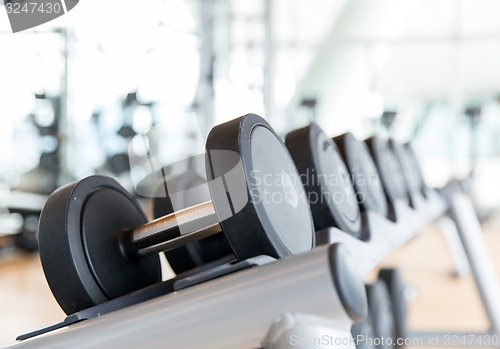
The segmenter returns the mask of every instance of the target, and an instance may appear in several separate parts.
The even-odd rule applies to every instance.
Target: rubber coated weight
[[[408,154],[403,145],[393,140],[390,140],[389,143],[395,154],[403,171],[407,189],[408,190],[408,194],[412,200],[415,196],[420,195],[421,191],[420,185],[420,181],[416,172],[415,172],[410,159],[409,160]]]
[[[394,345],[396,336],[392,305],[389,291],[386,284],[383,281],[379,280],[371,285],[367,285],[368,311],[373,325],[374,335],[380,345],[376,345],[377,349],[389,349],[394,348]]]
[[[167,179],[166,182],[161,184],[153,201],[153,212],[155,218],[162,217],[175,211],[208,201],[211,199],[206,180],[199,175],[193,169],[179,175]],[[217,234],[185,245],[173,250],[164,252],[168,261],[175,273],[179,274],[214,261],[222,256],[232,254],[231,248],[222,234]]]
[[[419,184],[419,188],[421,192],[425,194],[427,187],[420,164],[416,155],[412,147],[408,142],[404,146],[409,161],[412,167],[412,170],[416,176],[417,179]]]
[[[360,322],[354,323],[351,329],[351,333],[356,344],[356,348],[361,349],[375,349],[374,341],[375,337],[373,325],[370,315],[368,315],[364,320]]]
[[[130,230],[146,222],[146,217],[135,199],[113,179],[100,176],[92,176],[62,187],[51,194],[43,209],[39,225],[39,244],[42,266],[48,283],[57,301],[67,315],[96,305],[155,283],[161,281],[161,271],[158,255],[139,259],[131,259],[120,249],[119,238],[122,231]]]
[[[404,295],[405,287],[400,270],[390,268],[392,269],[381,269],[379,273],[378,279],[384,282],[387,286],[391,299],[394,325],[395,331],[395,337],[403,339],[408,338],[407,323],[407,304],[405,294]],[[396,349],[400,349],[404,347],[404,340],[401,345],[395,344]]]
[[[359,204],[349,174],[338,149],[333,140],[324,133],[318,125],[313,123],[309,126],[290,132],[285,139],[285,143],[300,173],[300,177],[308,194],[314,221],[315,229],[318,230],[334,226],[356,237],[361,237],[361,221]]]
[[[377,168],[387,197],[390,203],[397,200],[401,200],[409,204],[411,203],[402,168],[394,152],[391,148],[388,142],[376,136],[366,139],[365,142],[369,149]]]
[[[358,272],[355,266],[356,262],[343,244],[333,244],[330,250],[329,257],[331,265],[336,265],[331,271],[331,275],[340,300],[351,319],[358,321],[365,319],[368,313],[367,296],[364,283],[361,278],[352,277],[358,273]]]
[[[215,210],[218,216],[223,231],[236,257],[241,260],[263,254],[278,258],[307,251],[314,247],[315,243],[314,227],[310,208],[304,189],[293,161],[282,140],[264,119],[254,114],[249,114],[214,127],[209,134],[206,142],[207,158],[206,162],[208,183]]]
[[[352,179],[362,210],[373,211],[385,216],[388,214],[388,208],[387,201],[377,168],[366,144],[358,140],[350,133],[345,133],[334,138],[333,140],[337,145],[350,172]]]

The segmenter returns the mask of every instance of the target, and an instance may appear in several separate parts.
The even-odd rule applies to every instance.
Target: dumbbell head
[[[366,144],[358,140],[350,133],[346,133],[333,138],[343,156],[348,169],[353,179],[353,183],[356,190],[361,207],[364,210],[377,212],[385,217],[388,213],[388,208],[387,201],[377,168]]]
[[[374,344],[375,335],[374,332],[373,323],[369,314],[363,321],[352,324],[351,333],[356,344],[356,349],[375,349],[376,347]],[[367,339],[370,338],[371,340]]]
[[[334,226],[357,237],[361,235],[361,222],[359,206],[352,184],[349,173],[344,163],[337,147],[331,138],[327,137],[318,125],[313,123],[309,126],[290,132],[285,139],[285,143],[291,154],[300,173],[302,181],[308,194],[316,230]]]
[[[53,294],[65,313],[70,314],[120,296],[152,284],[161,281],[161,270],[158,256],[131,259],[123,252],[119,243],[120,233],[130,230],[147,222],[146,217],[135,199],[113,179],[101,176],[92,176],[60,188],[50,195],[42,211],[39,226],[39,234],[40,256],[45,276]]]
[[[419,179],[418,174],[415,170],[411,160],[407,151],[403,145],[398,142],[394,140],[390,140],[389,143],[394,152],[402,170],[404,174],[405,181],[408,194],[413,202],[415,197],[421,194],[421,184]]]
[[[388,201],[393,202],[397,200],[401,200],[409,204],[410,203],[410,199],[403,171],[399,162],[394,152],[388,142],[376,136],[374,136],[366,140],[365,142],[370,150],[370,152],[377,167]]]
[[[427,191],[427,187],[419,161],[410,143],[406,143],[404,146],[407,156],[417,180],[419,189],[424,195]]]
[[[206,144],[207,156],[206,164],[208,184],[215,209],[221,222],[222,229],[237,258],[245,259],[256,255],[255,251],[278,258],[306,251],[314,246],[314,228],[310,209],[304,189],[293,161],[282,140],[264,119],[254,114],[250,114],[214,127],[208,136]]]
[[[212,201],[147,224],[146,219],[137,202],[114,180],[100,176],[93,176],[65,186],[50,196],[42,212],[39,229],[40,254],[46,277],[54,295],[64,311],[69,314],[109,300],[160,281],[161,277],[159,258],[156,252],[168,249],[166,245],[196,239],[202,231],[212,230],[212,234],[219,232],[221,226],[234,255],[240,259],[266,254],[278,258],[306,251],[314,246],[314,233],[311,215],[302,184],[291,179],[298,178],[298,174],[282,141],[262,118],[254,115],[247,115],[213,129],[207,142],[207,170]],[[264,191],[280,194],[283,200],[277,203],[264,200],[259,196]],[[265,175],[277,175],[282,181],[262,185],[261,178]],[[207,219],[214,216],[220,221],[206,227]],[[188,224],[194,231],[182,231]]]
[[[393,307],[390,293],[387,284],[381,278],[373,284],[366,286],[366,290],[368,303],[368,313],[364,320],[353,325],[351,331],[353,337],[356,342],[358,349],[389,349],[393,348],[396,341],[396,333],[393,313]]]
[[[380,341],[380,345],[377,345],[377,349],[389,349],[393,348],[396,341],[395,327],[391,298],[386,284],[382,280],[378,280],[373,284],[367,286],[368,307],[368,311],[373,327],[374,337],[379,339],[384,338],[384,342]],[[389,338],[393,341],[388,340]]]
[[[407,319],[407,304],[405,294],[405,287],[400,270],[392,268],[381,269],[379,273],[378,279],[382,281],[386,284],[391,299],[395,336],[395,338],[408,338]],[[404,347],[404,345],[398,345],[396,342],[396,349],[400,349]]]

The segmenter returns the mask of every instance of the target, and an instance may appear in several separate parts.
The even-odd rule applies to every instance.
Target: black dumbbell
[[[387,285],[381,280],[377,280],[375,283],[367,286],[368,310],[373,327],[374,339],[377,339],[376,345],[377,349],[389,349],[394,348],[396,336],[395,326],[393,314],[393,305]]]
[[[425,196],[428,188],[426,184],[420,164],[418,159],[410,143],[406,143],[405,145],[404,143],[404,148],[413,172],[416,177],[416,179],[418,183],[418,187],[421,193]]]
[[[337,145],[350,172],[362,210],[376,212],[384,216],[388,216],[388,208],[387,201],[377,168],[366,144],[358,140],[350,133],[346,133],[333,138]]]
[[[414,166],[406,148],[400,143],[394,140],[390,140],[389,143],[394,152],[402,170],[404,175],[406,185],[412,204],[414,204],[415,197],[422,194],[421,189],[421,184],[419,176],[417,172],[415,171]]]
[[[390,349],[394,348],[396,337],[396,333],[393,312],[393,307],[391,297],[386,283],[383,280],[379,279],[373,284],[366,286],[368,305],[368,315],[360,322],[353,324],[351,331],[354,340],[358,349],[371,349],[375,348],[380,349]]]
[[[318,125],[313,123],[308,126],[288,133],[285,139],[285,143],[298,169],[305,188],[308,193],[316,231],[322,229],[334,226],[356,237],[361,237],[361,220],[359,204],[347,169],[339,151],[334,141],[324,133]]]
[[[408,336],[407,321],[407,303],[405,293],[405,287],[400,270],[392,268],[381,269],[379,273],[378,279],[382,281],[386,284],[391,299],[392,307],[392,311],[394,326],[395,338],[399,339],[395,343],[396,349],[400,349],[404,348],[405,340]]]
[[[351,328],[351,333],[353,337],[357,349],[375,349],[376,347],[374,343],[375,336],[374,332],[373,323],[369,314],[362,321],[354,323]]]
[[[252,113],[212,128],[206,143],[207,156],[206,169],[211,200],[147,223],[145,216],[136,200],[113,179],[100,176],[92,176],[60,188],[50,196],[42,211],[39,228],[40,255],[47,282],[61,307],[67,315],[161,281],[161,273],[158,253],[222,232],[230,245],[235,257],[240,260],[260,255],[267,255],[278,258],[310,250],[315,242],[313,223],[308,202],[296,168],[283,142],[264,119]],[[264,176],[272,177],[265,181]]]
[[[393,150],[388,141],[382,139],[376,136],[366,139],[365,142],[370,150],[371,154],[376,165],[384,188],[385,193],[389,202],[400,200],[408,204],[411,204],[409,192],[406,182],[404,173],[394,151]]]

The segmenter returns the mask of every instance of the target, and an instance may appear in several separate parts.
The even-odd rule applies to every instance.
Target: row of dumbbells
[[[369,239],[369,232],[363,222],[363,211],[373,211],[395,221],[392,205],[395,201],[405,201],[412,206],[415,197],[425,194],[425,186],[411,148],[374,137],[361,143],[348,133],[331,140],[316,124],[291,132],[283,141],[262,117],[250,114],[212,128],[206,143],[206,194],[185,201],[187,207],[173,213],[159,205],[156,214],[167,214],[149,222],[135,198],[110,177],[92,176],[64,186],[51,194],[41,214],[39,229],[40,254],[45,275],[53,294],[65,313],[71,314],[157,283],[162,281],[159,253],[164,252],[177,275],[188,275],[199,268],[265,255],[278,259],[310,250],[315,247],[315,231],[335,227],[360,239]]]
[[[399,200],[413,207],[415,197],[425,196],[426,188],[419,165],[411,147],[407,144],[403,146],[396,142],[383,140],[377,137],[369,138],[363,142],[359,141],[350,133],[343,134],[331,139],[315,124],[290,132],[285,139],[285,144],[294,161],[305,189],[309,204],[312,212],[315,231],[335,227],[362,240],[369,240],[370,227],[366,224],[363,212],[371,211],[395,221],[396,219],[392,204]],[[174,177],[160,185],[155,195],[153,207],[154,217],[158,218],[184,208],[200,204],[211,200],[211,195],[205,178],[192,169]],[[217,261],[220,257],[231,253],[231,246],[218,237],[211,237],[165,252],[174,272],[181,273]]]

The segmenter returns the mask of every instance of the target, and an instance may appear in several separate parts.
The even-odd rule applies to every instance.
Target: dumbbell
[[[206,169],[211,201],[176,212],[148,223],[137,201],[113,179],[101,176],[92,176],[60,188],[50,195],[42,211],[39,228],[40,256],[47,281],[57,301],[66,314],[73,313],[161,281],[161,272],[158,253],[222,232],[227,240],[235,257],[240,260],[260,255],[267,255],[278,258],[311,250],[315,243],[313,221],[303,186],[298,179],[298,172],[283,142],[266,121],[257,115],[249,114],[212,128],[206,143],[207,156]],[[263,181],[264,176],[279,177],[280,181]],[[266,199],[269,195],[281,198],[278,202]]]
[[[421,182],[418,174],[415,170],[414,166],[406,148],[400,143],[394,140],[390,140],[389,143],[395,154],[397,159],[403,172],[407,188],[412,204],[416,197],[422,194],[421,189]]]
[[[406,143],[405,145],[404,143],[404,148],[413,172],[415,175],[418,182],[418,186],[421,193],[425,196],[427,191],[427,187],[420,164],[416,155],[410,143]]]
[[[389,291],[386,283],[381,280],[377,280],[374,284],[367,285],[368,311],[373,327],[374,338],[380,340],[380,344],[375,342],[377,349],[389,349],[394,348],[396,338],[396,334],[393,313],[393,306]]]
[[[361,220],[359,204],[350,178],[349,172],[334,141],[324,133],[317,124],[313,123],[308,126],[288,133],[285,139],[285,143],[296,165],[309,198],[314,221],[315,229],[318,230],[330,227],[337,227],[347,233],[359,238],[362,234],[361,227]]]
[[[350,172],[362,211],[371,211],[379,213],[383,216],[387,216],[388,212],[388,208],[387,201],[377,168],[366,144],[358,140],[350,133],[346,133],[333,138],[337,145]]]
[[[367,297],[368,301],[368,315],[360,322],[353,324],[351,332],[356,343],[358,349],[371,349],[375,348],[380,349],[393,349],[396,341],[396,335],[395,324],[393,314],[393,306],[390,293],[386,283],[382,279],[378,279],[375,283],[366,286]]]
[[[376,136],[366,139],[365,140],[378,170],[388,201],[392,203],[397,200],[400,200],[408,204],[411,204],[409,192],[403,170],[396,155],[388,141],[382,139]]]
[[[369,313],[362,321],[354,323],[351,328],[351,333],[355,342],[357,349],[375,349],[376,347],[373,341],[375,337],[373,325],[374,324]]]
[[[395,349],[402,349],[404,346],[404,339],[408,338],[407,319],[407,303],[405,293],[405,287],[401,273],[399,269],[389,268],[385,269],[380,269],[378,279],[382,281],[386,284],[391,299],[395,338],[400,339],[399,342],[395,342]]]

